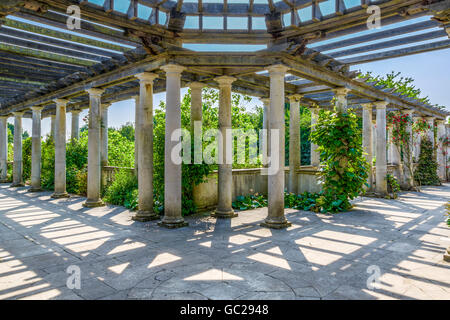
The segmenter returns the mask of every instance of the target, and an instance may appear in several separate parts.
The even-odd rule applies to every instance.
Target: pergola
[[[204,86],[220,89],[219,128],[222,132],[231,127],[231,91],[260,97],[264,103],[265,128],[281,132],[275,152],[284,160],[284,105],[287,99],[291,104],[290,168],[300,167],[299,104],[309,105],[314,115],[322,107],[328,107],[335,96],[338,109],[350,106],[362,109],[364,142],[368,159],[372,159],[373,146],[372,121],[376,120],[376,190],[380,195],[388,192],[385,178],[387,170],[386,111],[396,110],[437,123],[439,137],[446,135],[445,120],[448,112],[400,94],[359,77],[359,72],[349,70],[352,65],[446,48],[450,48],[450,1],[394,0],[323,1],[289,0],[177,0],[89,0],[8,0],[0,2],[0,179],[6,179],[7,138],[7,118],[13,115],[15,120],[13,186],[22,185],[22,117],[33,117],[32,190],[40,191],[41,143],[41,117],[52,116],[55,142],[55,197],[66,197],[65,172],[66,112],[72,112],[72,137],[78,137],[80,109],[89,108],[88,198],[85,205],[91,207],[102,205],[100,197],[101,166],[107,163],[107,109],[111,103],[136,97],[137,162],[139,185],[139,211],[134,219],[144,221],[158,218],[153,212],[152,162],[153,124],[153,93],[166,91],[166,107],[165,211],[161,225],[172,228],[185,225],[181,212],[181,166],[170,161],[170,155],[177,142],[170,139],[171,132],[181,127],[180,88],[188,86],[192,89],[191,120],[201,121],[202,98],[201,90]],[[280,163],[278,173],[268,176],[269,208],[265,226],[279,228],[289,225],[284,216],[284,165]],[[220,164],[217,218],[235,217],[231,204],[232,182],[232,164]],[[250,52],[200,52],[187,49],[183,44],[252,44],[265,45],[266,49]],[[356,36],[350,35],[367,30],[368,10],[370,4],[380,7],[381,25],[390,25],[389,29]],[[81,29],[67,31],[68,21],[73,23],[74,4],[82,9]],[[289,190],[296,192],[295,170],[290,170]],[[313,144],[312,165],[319,166],[319,158]],[[445,159],[439,155],[440,175],[445,174]],[[226,140],[220,146],[226,154]],[[431,15],[431,19],[419,19]]]

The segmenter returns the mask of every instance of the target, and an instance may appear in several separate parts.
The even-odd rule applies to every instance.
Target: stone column
[[[190,118],[191,122],[190,129],[191,137],[194,141],[194,163],[197,164],[202,163],[202,108],[203,104],[202,99],[202,91],[204,84],[200,82],[192,82],[189,86],[191,90],[191,113]]]
[[[41,137],[41,112],[43,108],[42,106],[35,106],[31,108],[32,110],[32,144],[31,167],[31,187],[28,192],[38,192],[42,191],[41,184]]]
[[[134,170],[136,175],[138,175],[138,129],[139,111],[140,97],[138,96],[134,96],[133,98],[135,101],[135,149],[134,147],[135,153]]]
[[[101,131],[100,135],[101,139],[101,166],[103,167],[108,165],[108,108],[109,108],[111,104],[101,104]]]
[[[55,167],[54,192],[51,197],[54,198],[61,198],[70,197],[66,191],[66,107],[69,100],[58,99],[54,101],[56,102],[55,134],[54,138],[55,144]]]
[[[271,162],[268,171],[268,216],[261,225],[265,227],[279,229],[289,227],[291,224],[286,220],[284,212],[285,166],[285,114],[284,110],[285,100],[285,89],[284,80],[288,67],[281,65],[273,65],[267,68],[270,76],[270,101],[269,124],[269,129],[271,132],[270,150]]]
[[[446,155],[446,148],[444,148],[442,138],[443,140],[446,136],[445,120],[438,120],[436,121],[437,127],[437,139],[438,145],[437,152],[438,174],[439,177],[441,181],[445,181],[446,179],[446,163],[445,159]]]
[[[268,158],[270,143],[267,142],[270,141],[270,134],[268,130],[269,125],[268,121],[269,117],[268,117],[270,106],[270,99],[268,98],[260,98],[260,100],[263,104],[263,129],[266,133],[264,138],[264,136],[260,137],[262,138],[261,144],[262,152],[262,162],[263,166],[269,165],[268,164]]]
[[[56,132],[56,121],[55,119],[56,115],[52,115],[54,114],[50,115],[51,123],[51,129],[50,134],[53,139],[54,139]]]
[[[319,167],[320,165],[320,154],[318,151],[318,146],[315,144],[311,142],[311,166],[315,167]],[[312,107],[311,109],[310,107],[311,117],[311,131],[312,133],[314,127],[317,122],[319,113],[319,108],[317,107]]]
[[[403,186],[406,190],[407,189],[413,188],[414,182],[413,178],[410,173],[408,168],[404,164],[403,166]],[[406,158],[407,156],[404,151],[403,157],[404,161],[407,160],[411,163],[412,163],[413,159],[413,147],[414,146],[410,145],[411,150],[407,150],[410,155],[410,159],[409,160]],[[410,138],[411,144],[413,140],[413,138],[412,124],[408,123],[406,130]],[[403,110],[400,112],[404,115],[410,116],[412,119],[414,112],[414,110]],[[397,156],[400,158],[400,155]]]
[[[430,129],[428,131],[428,137],[432,144],[432,145],[434,149],[435,144],[434,133],[434,124],[435,118],[433,117],[427,117],[423,118],[425,119],[430,127]]]
[[[232,207],[232,188],[233,184],[232,173],[232,158],[233,150],[232,146],[231,133],[232,122],[231,121],[231,85],[237,78],[222,76],[215,79],[218,83],[220,92],[219,111],[219,130],[222,137],[219,141],[218,147],[219,149],[218,182],[218,206],[213,216],[217,218],[231,218],[237,216]]]
[[[87,195],[87,199],[83,206],[91,208],[96,207],[103,206],[104,204],[101,199],[101,173],[100,128],[101,106],[101,96],[104,90],[96,88],[93,88],[88,90],[90,102],[88,131],[88,176]]]
[[[22,147],[22,117],[25,112],[13,112],[14,117],[14,152],[13,175],[13,182],[11,187],[20,187],[24,186],[23,177],[23,170]]]
[[[7,166],[8,146],[8,137],[7,122],[8,116],[1,116],[0,119],[0,183],[4,183],[7,182]]]
[[[297,194],[298,192],[298,176],[296,170],[300,167],[301,163],[300,124],[300,101],[302,97],[301,95],[289,95],[290,108],[289,139],[290,137],[289,144],[289,192]]]
[[[417,163],[420,156],[420,146],[422,137],[421,134],[418,134],[415,143],[414,147],[413,145],[414,150],[413,155],[415,162],[416,163]],[[421,117],[417,116],[414,117],[414,122],[421,120]]]
[[[369,186],[366,190],[373,190],[373,174],[372,176],[373,168],[373,126],[372,113],[373,113],[371,104],[364,104],[363,107],[363,113],[362,117],[363,123],[363,144],[364,152],[366,153],[365,157],[370,169],[367,182]]]
[[[153,208],[153,81],[157,78],[157,74],[151,73],[142,73],[135,76],[140,80],[140,93],[139,104],[137,105],[136,120],[137,145],[138,163],[139,170],[138,173],[138,188],[139,196],[138,211],[132,220],[143,222],[159,219],[159,215],[154,213]]]
[[[180,159],[174,159],[172,155],[173,151],[180,142],[180,138],[172,140],[172,136],[176,131],[181,129],[180,89],[181,87],[181,74],[185,68],[181,66],[173,64],[169,64],[160,68],[166,72],[166,116],[165,139],[165,149],[164,194],[164,217],[158,225],[170,228],[174,228],[183,227],[187,225],[182,216],[182,199],[181,186],[182,180],[181,163]]]
[[[79,115],[81,111],[82,110],[71,110],[71,137],[72,141],[80,139],[79,138]]]
[[[376,102],[376,141],[377,139],[376,146],[376,192],[381,196],[385,196],[387,193],[387,182],[386,178],[387,174],[386,139],[386,112],[387,102]]]
[[[334,90],[336,98],[336,109],[342,112],[346,112],[347,110],[348,103],[347,98],[347,94],[352,90],[345,88],[339,88]]]

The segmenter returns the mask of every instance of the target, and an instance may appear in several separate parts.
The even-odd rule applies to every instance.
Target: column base
[[[450,247],[449,247],[444,255],[444,261],[449,262],[450,262]]]
[[[225,211],[217,210],[213,213],[212,212],[211,217],[213,217],[219,219],[230,219],[238,216],[238,214],[234,212],[234,210],[233,209]]]
[[[21,187],[25,187],[25,184],[23,183],[14,183],[10,185],[10,187],[15,188]]]
[[[105,205],[102,200],[89,200],[89,199],[81,205],[83,205],[83,207],[89,208],[93,208],[105,206]]]
[[[27,191],[30,193],[34,193],[41,192],[45,191],[40,187],[32,187]]]
[[[66,198],[70,198],[70,196],[67,192],[59,193],[56,192],[51,195],[51,198],[56,199]]]
[[[152,221],[160,219],[160,217],[159,215],[149,211],[137,211],[136,216],[135,214],[132,218],[133,221],[144,222]]]
[[[181,220],[173,221],[164,221],[164,220],[158,223],[158,226],[163,227],[170,229],[173,229],[185,227],[189,225],[189,224],[182,219]]]
[[[12,181],[9,181],[9,180],[5,178],[6,179],[0,179],[0,183],[8,183]]]
[[[280,221],[267,219],[262,223],[259,225],[266,228],[275,229],[284,229],[289,227],[293,224],[287,221],[288,220]]]

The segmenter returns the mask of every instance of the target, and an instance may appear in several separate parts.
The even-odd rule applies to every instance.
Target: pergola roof
[[[383,100],[390,102],[392,109],[415,109],[422,114],[445,118],[446,112],[356,78],[359,73],[350,71],[350,65],[450,47],[450,41],[447,37],[449,0],[435,1],[430,5],[417,0],[395,1],[311,1],[295,0],[277,1],[205,0],[201,1],[105,0],[74,1],[64,0],[5,0],[0,5],[0,114],[23,110],[33,105],[45,105],[47,114],[54,109],[52,100],[56,98],[71,98],[70,108],[82,108],[88,105],[86,89],[93,87],[105,88],[104,102],[111,102],[125,99],[138,94],[138,84],[133,75],[145,71],[158,72],[160,66],[171,61],[189,67],[183,74],[183,84],[199,80],[210,86],[215,87],[214,77],[225,74],[239,78],[232,86],[235,91],[261,97],[268,96],[270,80],[263,70],[269,65],[282,63],[292,68],[286,79],[286,94],[303,94],[305,102],[324,106],[329,105],[333,88],[346,87],[352,90],[349,96],[350,103],[357,104]],[[182,43],[259,43],[268,45],[267,49],[249,53],[201,53],[181,48]],[[188,16],[202,19],[209,14],[223,20],[247,17],[247,30],[230,29],[225,21],[221,29],[209,29],[188,27]],[[366,33],[367,9],[368,4],[378,4],[382,11],[382,23],[389,27],[378,31]],[[67,31],[67,6],[78,4],[82,7],[81,30]],[[252,21],[259,18],[264,20],[265,29],[254,30]],[[164,90],[164,72],[155,85],[156,92]],[[334,2],[334,12],[325,15],[319,10]],[[301,19],[303,10],[312,12],[311,20]]]

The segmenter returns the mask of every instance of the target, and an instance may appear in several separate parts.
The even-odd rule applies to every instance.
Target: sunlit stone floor
[[[88,209],[82,207],[83,198],[77,197],[59,200],[50,200],[50,193],[29,194],[26,188],[11,189],[6,185],[0,185],[0,299],[450,299],[450,264],[443,261],[443,253],[450,244],[450,229],[445,225],[444,205],[450,198],[450,184],[440,187],[423,188],[422,193],[404,193],[399,200],[361,199],[356,202],[356,209],[348,213],[331,216],[287,210],[287,217],[294,224],[287,230],[269,230],[258,226],[266,214],[267,208],[244,212],[231,221],[218,221],[205,215],[188,219],[190,227],[174,230],[162,229],[153,222],[143,224],[131,221],[132,213],[120,207]],[[81,270],[81,289],[69,289],[67,267],[76,265]],[[376,279],[378,270],[380,274],[378,288],[368,289],[368,280]]]

